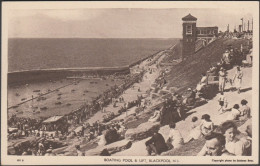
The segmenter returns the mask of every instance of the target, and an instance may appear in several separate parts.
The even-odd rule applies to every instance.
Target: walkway
[[[121,95],[124,99],[125,102],[130,102],[137,99],[137,95],[145,95],[147,90],[149,90],[151,86],[159,75],[159,70],[157,70],[151,74],[148,72],[146,72],[144,76],[142,81],[140,83],[136,83],[132,86],[135,88],[129,88]],[[114,108],[112,103],[105,107],[106,113],[102,113],[101,111],[98,112],[90,118],[90,119],[86,121],[91,124],[98,120],[101,121],[103,116],[109,112],[113,112],[116,114],[119,109],[123,106],[123,103],[117,103],[117,107],[115,108]],[[150,62],[146,60],[139,65],[139,68],[145,67],[143,68],[146,69],[148,68],[147,64],[150,63]],[[127,111],[127,115],[134,113],[137,107],[134,107]],[[126,117],[126,113],[123,113],[123,114],[116,118],[114,119],[121,119]],[[164,54],[158,59],[158,63],[159,62],[163,59],[165,55]],[[151,68],[155,68],[156,64],[154,64],[149,67]],[[153,57],[155,58],[158,56],[160,56],[160,53],[157,53],[159,54]],[[141,91],[139,92],[138,93],[138,89],[139,87]]]
[[[229,112],[219,115],[218,111],[217,111],[219,107],[218,98],[219,93],[218,95],[211,100],[206,104],[191,110],[187,113],[193,113],[183,121],[181,121],[176,124],[176,128],[180,131],[183,137],[184,138],[188,136],[190,130],[191,124],[191,120],[193,116],[197,116],[200,119],[203,114],[208,114],[211,116],[211,120],[215,123],[214,124],[218,125],[225,120]],[[225,92],[225,95],[228,101],[230,107],[231,107],[235,104],[240,104],[240,103],[242,99],[246,99],[248,102],[248,106],[252,107],[252,68],[242,68],[242,70],[244,74],[242,85],[242,91],[239,95],[237,92]],[[116,156],[145,156],[147,155],[145,143],[149,138],[145,139],[134,143],[133,144],[131,148],[121,152],[114,154]],[[165,127],[161,127],[159,132],[163,135],[165,139],[167,139],[169,131],[170,128],[167,126],[163,126]],[[228,71],[228,77],[232,79],[235,72],[235,68],[232,69]],[[230,85],[226,85],[226,89],[230,89]]]

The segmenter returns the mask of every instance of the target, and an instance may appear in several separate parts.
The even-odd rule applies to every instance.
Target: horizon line
[[[8,37],[8,39],[29,39],[27,38],[34,39],[71,39],[69,38],[74,39],[78,39],[76,38],[81,39],[180,39],[183,37],[135,37],[137,38],[131,37],[103,37],[105,38],[99,37]]]

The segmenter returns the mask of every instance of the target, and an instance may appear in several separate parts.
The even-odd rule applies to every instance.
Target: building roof
[[[45,123],[50,123],[55,122],[62,118],[64,116],[55,116],[51,117],[47,119],[44,121],[42,122]]]
[[[205,30],[210,29],[212,30],[213,28],[215,30],[219,28],[216,26],[214,27],[196,27],[197,30],[204,30],[207,29]]]
[[[198,19],[190,14],[189,14],[181,19],[184,21],[196,21]]]

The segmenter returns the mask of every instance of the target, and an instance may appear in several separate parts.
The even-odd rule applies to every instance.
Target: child
[[[224,112],[226,109],[227,105],[227,101],[225,95],[224,97],[224,92],[221,92],[220,95],[219,99],[218,102],[219,100],[220,109],[218,111],[220,114]]]
[[[201,120],[202,118],[201,126],[200,124],[201,133],[205,136],[210,135],[214,128],[214,125],[210,118],[211,117],[207,114],[203,114]]]

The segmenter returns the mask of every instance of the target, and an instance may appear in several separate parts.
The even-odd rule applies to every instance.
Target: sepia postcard
[[[136,165],[213,164],[217,165],[242,164],[259,164],[259,14],[259,2],[247,1],[214,1],[210,2],[194,1],[173,2],[165,1],[88,1],[62,2],[52,1],[22,2],[2,2],[1,103],[1,165],[98,165]]]

